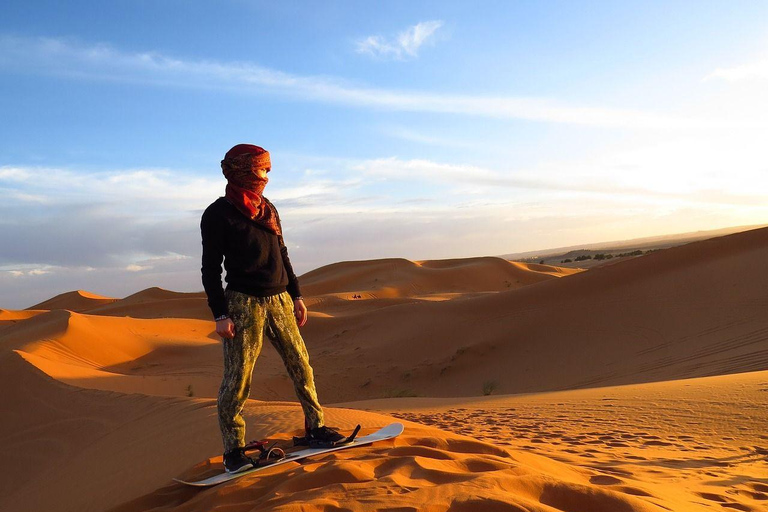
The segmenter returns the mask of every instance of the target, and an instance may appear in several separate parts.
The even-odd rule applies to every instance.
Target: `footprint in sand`
[[[643,444],[647,446],[673,446],[673,443],[657,440],[648,440],[650,441],[645,441]]]
[[[754,482],[748,482],[744,485],[756,491],[767,493],[768,493],[768,485],[762,483]]]
[[[755,492],[748,489],[735,488],[724,491],[729,495],[742,496],[755,500],[763,501],[768,499],[768,495],[759,492]]]
[[[591,477],[589,481],[594,484],[601,485],[611,485],[620,484],[624,482],[619,479],[612,476],[606,475],[596,475]]]

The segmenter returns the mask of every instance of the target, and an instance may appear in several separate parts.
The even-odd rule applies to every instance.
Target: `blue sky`
[[[200,212],[224,191],[219,162],[229,146],[243,142],[259,144],[271,151],[274,171],[265,193],[280,208],[292,261],[300,273],[334,261],[388,257],[419,259],[479,256],[738,225],[767,223],[768,57],[768,2],[281,2],[159,1],[5,2],[0,15],[0,287],[0,307],[19,308],[74,288],[120,297],[152,285],[184,291],[199,291],[199,223]]]

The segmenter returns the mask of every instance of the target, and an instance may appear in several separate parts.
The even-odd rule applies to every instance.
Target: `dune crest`
[[[52,310],[7,327],[3,332],[4,349],[14,350],[26,360],[50,376],[67,383],[90,388],[128,392],[133,390],[148,394],[185,396],[203,392],[213,396],[221,379],[221,349],[219,340],[211,338],[212,322],[186,319],[152,319],[118,318],[77,313],[66,310]]]
[[[110,303],[119,299],[103,296],[82,290],[74,290],[76,291],[65,292],[26,309],[31,310],[46,310],[61,309],[79,312],[86,311],[94,307]]]
[[[0,309],[0,326],[7,325],[20,321],[26,320],[35,316],[46,312],[46,310],[12,310]]]
[[[319,268],[301,276],[302,289],[306,295],[317,296],[328,294],[358,294],[365,298],[395,298],[452,293],[494,292],[514,289],[554,278],[577,273],[578,269],[569,269],[544,265],[517,263],[494,257],[475,257],[458,259],[413,261],[396,258],[336,263]]]
[[[151,287],[110,303],[91,308],[87,312],[94,315],[115,316],[126,316],[149,319],[156,318],[186,318],[204,320],[211,320],[211,312],[207,305],[207,299],[204,292],[178,292],[167,290],[157,287]]]

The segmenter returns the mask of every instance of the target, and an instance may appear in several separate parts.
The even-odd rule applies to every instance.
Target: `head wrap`
[[[228,151],[221,163],[222,171],[228,182],[225,191],[225,198],[246,216],[266,229],[280,236],[281,231],[274,206],[261,195],[269,179],[259,177],[255,171],[262,169],[271,169],[270,154],[261,147],[248,144],[238,144]]]

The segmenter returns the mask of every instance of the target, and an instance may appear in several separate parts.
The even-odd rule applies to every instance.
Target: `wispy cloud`
[[[44,266],[38,267],[25,265],[20,268],[16,266],[12,269],[5,269],[0,266],[0,272],[6,272],[8,276],[17,277],[27,277],[40,276],[52,273],[54,267],[48,266]]]
[[[395,38],[388,38],[378,35],[370,36],[356,43],[356,52],[378,57],[394,58],[399,60],[408,57],[417,57],[419,49],[426,43],[433,41],[435,32],[444,24],[439,20],[431,21],[421,22],[401,32]]]
[[[764,210],[765,194],[758,192],[768,187],[768,179],[756,152],[749,151],[741,161],[717,159],[718,148],[712,151],[702,149],[697,145],[688,146],[682,141],[670,141],[668,146],[655,148],[656,154],[648,155],[641,149],[618,152],[580,161],[542,163],[531,169],[496,169],[464,164],[451,164],[422,159],[403,160],[395,157],[371,159],[351,164],[350,168],[369,180],[398,181],[404,183],[419,182],[419,191],[431,186],[436,197],[446,190],[457,196],[481,196],[496,204],[508,203],[511,192],[529,191],[541,194],[566,194],[570,196],[590,197],[597,201],[618,197],[634,200],[661,203],[717,204]],[[738,163],[738,178],[721,170]],[[626,172],[633,161],[632,172]],[[695,171],[680,171],[687,168]],[[695,148],[699,152],[693,157]]]
[[[460,140],[453,138],[446,138],[422,133],[404,126],[385,126],[381,128],[381,132],[385,135],[399,139],[426,145],[456,148],[471,148],[475,149],[479,148],[488,149],[488,143],[468,142],[464,140]]]
[[[16,72],[39,73],[81,79],[136,83],[154,86],[185,88],[200,88],[246,94],[270,94],[288,97],[296,101],[311,101],[355,107],[414,112],[426,112],[503,119],[511,119],[593,126],[675,130],[682,128],[701,128],[713,123],[701,120],[631,109],[606,108],[598,106],[574,105],[547,98],[504,96],[483,96],[440,94],[425,92],[382,89],[350,84],[344,80],[326,77],[294,75],[262,67],[251,63],[180,59],[153,52],[134,53],[120,51],[106,45],[81,45],[58,39],[0,36],[0,69]],[[405,38],[410,49],[428,39],[423,30]]]
[[[174,211],[186,208],[200,208],[211,195],[211,189],[223,188],[225,181],[223,177],[203,178],[168,169],[135,169],[98,172],[85,172],[59,168],[2,166],[0,170],[0,190],[8,191],[6,198],[19,203],[41,203],[53,207],[80,205],[98,205],[109,204],[116,211],[122,211],[127,208],[133,211],[142,211],[146,205],[153,205],[153,210]]]
[[[768,80],[768,58],[764,59],[742,64],[735,66],[718,68],[704,78],[704,80],[721,79],[730,82],[737,82],[749,80]]]

